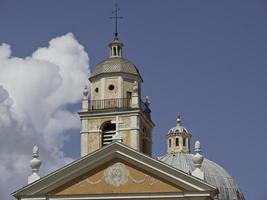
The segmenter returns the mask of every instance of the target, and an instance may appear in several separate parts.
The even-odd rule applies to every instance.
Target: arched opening
[[[112,142],[113,136],[116,132],[116,125],[112,123],[109,121],[110,122],[105,122],[107,123],[103,124],[102,131],[102,146],[104,146],[110,144]]]
[[[185,148],[186,144],[186,138],[183,138],[183,145]]]
[[[169,139],[169,147],[171,147],[171,139]]]
[[[113,55],[116,56],[117,56],[117,53],[115,45],[113,48]]]
[[[179,146],[179,138],[176,138],[176,146]]]
[[[118,45],[118,56],[121,56],[121,49]]]

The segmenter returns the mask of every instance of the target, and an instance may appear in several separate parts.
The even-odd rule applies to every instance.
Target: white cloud
[[[22,186],[26,184],[27,178],[30,173],[29,161],[31,158],[31,151],[34,144],[39,146],[41,158],[43,164],[41,168],[43,172],[48,172],[73,160],[65,156],[62,149],[65,138],[64,132],[72,129],[79,128],[80,124],[76,114],[69,111],[66,105],[76,104],[81,98],[82,89],[88,77],[89,58],[82,45],[81,46],[72,34],[68,34],[52,39],[47,47],[37,49],[31,56],[24,58],[12,57],[10,45],[4,44],[0,45],[0,151],[0,199],[12,199],[10,193]]]

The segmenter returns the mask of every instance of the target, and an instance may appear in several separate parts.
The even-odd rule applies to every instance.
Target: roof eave
[[[17,198],[26,195],[33,195],[44,194],[49,191],[71,180],[77,176],[79,176],[86,172],[86,171],[91,170],[100,165],[114,158],[118,158],[130,163],[135,164],[139,163],[138,167],[139,166],[146,170],[147,170],[161,176],[167,181],[170,181],[177,184],[181,184],[185,189],[192,190],[195,188],[195,190],[204,191],[213,191],[217,188],[209,184],[204,181],[190,175],[182,171],[170,166],[160,161],[156,160],[129,147],[121,143],[114,142],[108,145],[69,164],[63,167],[20,189],[11,194]]]

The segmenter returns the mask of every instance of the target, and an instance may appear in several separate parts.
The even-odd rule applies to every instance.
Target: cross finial
[[[116,130],[115,131],[115,135],[113,135],[113,141],[117,141],[122,142],[122,138],[119,132],[119,124],[123,124],[123,121],[119,121],[119,117],[117,116],[116,115],[116,120],[112,120],[111,123],[114,124],[115,124]]]
[[[115,9],[116,10],[112,11],[112,13],[114,16],[109,18],[114,19],[115,19],[115,32],[114,35],[115,33],[115,38],[117,38],[118,34],[118,19],[122,19],[122,17],[118,16],[118,11],[120,11],[120,9],[118,7],[117,2],[115,5]]]

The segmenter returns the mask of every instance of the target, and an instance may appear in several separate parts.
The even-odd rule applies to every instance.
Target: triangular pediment
[[[109,145],[83,157],[48,175],[32,183],[13,193],[12,195],[16,197],[27,196],[58,195],[86,195],[109,194],[117,194],[140,193],[138,194],[151,193],[191,193],[195,194],[197,192],[204,193],[208,195],[216,193],[216,188],[199,179],[152,158],[120,143],[115,142]]]
[[[128,163],[121,160],[116,159],[102,165],[69,182],[48,193],[51,195],[74,195],[95,194],[128,193],[145,193],[170,192],[181,192],[185,189],[167,182],[152,174]]]

